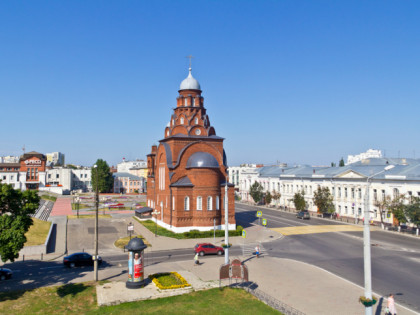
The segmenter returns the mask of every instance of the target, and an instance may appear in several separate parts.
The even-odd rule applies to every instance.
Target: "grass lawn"
[[[158,225],[157,228],[157,235],[162,236],[170,237],[178,239],[187,239],[204,238],[213,237],[213,230],[209,231],[199,231],[195,230],[187,232],[181,233],[175,233],[162,227]],[[150,231],[154,233],[156,232],[156,223],[152,220],[139,220],[134,215],[133,218],[146,227]],[[229,236],[240,236],[242,233],[242,227],[238,226],[237,230],[229,230]],[[225,230],[216,230],[216,237],[224,237],[225,233]]]
[[[90,208],[94,207],[94,205],[90,205],[84,204],[79,203],[79,210],[83,209]],[[72,203],[72,210],[77,210],[77,206],[76,203]]]
[[[29,246],[40,245],[44,244],[46,240],[51,224],[51,222],[44,221],[34,218],[32,218],[33,222],[33,224],[25,235],[27,239],[25,246]]]
[[[80,219],[90,219],[95,218],[95,214],[89,215],[81,215],[80,213],[79,218]],[[100,214],[99,213],[98,218],[111,218],[112,216],[107,214],[103,215],[104,214]],[[78,215],[68,215],[67,218],[70,219],[78,219],[77,216]]]
[[[58,197],[47,195],[41,195],[41,197],[40,195],[41,199],[49,200],[55,202],[57,198]]]
[[[128,235],[127,237],[121,238],[115,241],[114,245],[119,248],[123,249],[128,243],[130,241],[130,237]],[[145,244],[149,247],[151,247],[151,244],[141,235],[133,235],[131,236],[132,238],[136,237],[141,238]]]
[[[0,314],[16,314],[20,315],[33,314],[138,314],[242,314],[280,314],[279,312],[271,308],[243,290],[227,288],[221,290],[215,289],[195,292],[188,294],[166,298],[128,303],[124,303],[119,305],[98,307],[96,303],[96,290],[93,282],[70,284],[62,286],[48,287],[25,291],[0,292]]]

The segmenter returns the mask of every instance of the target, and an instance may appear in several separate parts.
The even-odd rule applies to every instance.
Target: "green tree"
[[[332,196],[328,187],[318,187],[318,188],[314,193],[314,203],[317,207],[319,213],[331,213],[335,212],[335,208],[333,202],[333,196]]]
[[[98,184],[99,192],[101,193],[112,192],[112,191],[114,180],[107,162],[101,159],[98,159],[95,164],[98,167],[92,167],[92,171],[91,175],[92,185],[93,190],[96,191],[96,182],[98,177]]]
[[[254,201],[254,202],[258,203],[262,200],[263,194],[263,187],[260,183],[256,182],[253,182],[255,183],[251,185],[250,190],[250,194]]]
[[[17,258],[19,257],[19,252],[23,247],[26,242],[25,234],[33,223],[32,219],[29,215],[34,214],[39,205],[40,198],[36,191],[26,190],[27,191],[16,190],[9,184],[0,184],[0,256],[2,261],[5,262],[9,260],[13,262]]]
[[[339,162],[339,167],[344,167],[345,165],[344,159],[342,157],[341,160]]]
[[[272,195],[272,199],[275,200],[276,204],[277,204],[278,201],[281,197],[281,193],[276,191],[277,190],[273,190],[272,194],[270,195]]]
[[[268,191],[265,195],[265,204],[267,204],[267,205],[271,204],[272,198],[273,200],[271,193],[269,192]]]
[[[420,198],[416,197],[412,197],[410,200],[408,205],[405,205],[405,213],[410,222],[417,226],[419,229],[420,223]]]
[[[400,223],[406,223],[407,221],[406,212],[405,214],[406,207],[404,203],[405,197],[401,195],[400,196],[396,196],[390,203],[388,207],[391,211],[394,216],[398,221]]]
[[[293,198],[293,202],[295,206],[296,210],[301,211],[306,209],[307,208],[307,204],[304,198],[304,193],[303,191],[301,192],[297,192],[295,193]]]
[[[384,199],[380,201],[378,200],[373,204],[377,207],[378,207],[380,214],[381,224],[384,224],[383,220],[385,216],[385,214],[391,203],[391,198],[387,195]]]

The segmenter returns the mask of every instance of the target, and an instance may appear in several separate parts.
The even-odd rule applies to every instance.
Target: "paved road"
[[[398,235],[394,233],[379,230],[371,233],[372,245],[372,278],[373,290],[379,294],[384,295],[392,292],[397,294],[396,299],[400,303],[418,312],[420,311],[420,275],[418,271],[420,267],[420,239]],[[332,232],[328,233],[294,235],[290,235],[266,245],[265,246],[271,256],[294,259],[318,266],[361,286],[364,286],[363,269],[363,253],[362,232]],[[269,228],[314,225],[335,225],[340,223],[335,221],[312,218],[304,221],[295,218],[295,214],[260,208],[263,212],[263,217],[268,219]],[[236,204],[237,218],[237,223],[246,226],[258,223],[255,214],[257,207],[240,204]]]
[[[51,261],[27,260],[29,261],[20,261],[4,265],[14,270],[13,279],[0,282],[0,291],[19,290],[26,290],[46,286],[88,281],[93,279],[93,267],[82,267],[70,268],[64,267],[61,260]],[[118,280],[123,281],[127,279],[127,253],[121,252],[112,254],[102,255],[103,261],[99,269],[99,278],[102,280]],[[145,257],[145,264],[146,272],[148,266],[154,265],[159,263],[191,260],[193,263],[194,254],[193,249],[184,249],[165,251],[153,251],[148,248]],[[219,256],[215,255],[200,257],[200,262],[208,262]],[[238,247],[231,247],[231,255],[241,255],[242,249]]]

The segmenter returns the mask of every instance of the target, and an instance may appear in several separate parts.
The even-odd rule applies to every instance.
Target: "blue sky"
[[[384,150],[388,157],[420,157],[420,22],[420,2],[416,1],[1,1],[0,6],[0,155],[19,155],[24,144],[28,150],[43,152],[59,151],[66,154],[66,162],[91,166],[100,157],[115,165],[124,157],[128,159],[143,158],[150,152],[150,146],[160,140],[175,105],[180,82],[187,76],[188,61],[185,56],[193,54],[193,75],[200,82],[211,122],[219,136],[225,137],[225,147],[229,164],[286,162],[293,164],[327,165],[351,154],[356,154],[371,148]]]

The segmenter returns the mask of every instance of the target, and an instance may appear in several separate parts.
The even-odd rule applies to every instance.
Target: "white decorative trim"
[[[214,229],[214,226],[198,226],[178,227],[172,226],[172,227],[168,224],[160,220],[157,220],[158,225],[163,227],[171,231],[176,233],[180,233],[187,232],[193,230],[206,231],[210,231]],[[236,224],[229,224],[228,227],[229,230],[236,230]],[[225,229],[225,225],[216,225],[216,230],[223,230]],[[156,222],[156,219],[153,219],[154,222]]]

